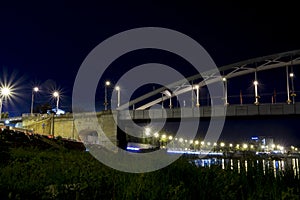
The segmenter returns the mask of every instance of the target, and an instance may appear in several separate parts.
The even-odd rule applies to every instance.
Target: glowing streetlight
[[[171,140],[174,138],[171,136],[169,136],[168,139]]]
[[[58,91],[54,91],[53,94],[53,98],[54,96],[57,100],[56,103],[56,114],[58,112],[59,102],[59,98],[60,96]]]
[[[221,147],[224,147],[225,145],[224,141],[223,143],[222,141],[220,144]]]
[[[2,97],[6,97],[10,96],[11,92],[10,88],[6,87],[2,87],[4,88],[1,88],[1,95]]]
[[[115,88],[117,92],[117,107],[121,106],[120,105],[120,87],[119,86],[115,86],[117,87]]]
[[[159,137],[159,135],[156,131],[156,133],[154,133],[154,137],[157,138]]]
[[[108,101],[107,100],[107,87],[110,86],[111,82],[110,81],[106,81],[105,84],[105,100],[104,104],[105,106],[105,110],[107,110]]]
[[[248,147],[248,145],[247,144],[243,144],[243,149],[247,149]]]
[[[289,74],[288,66],[286,66],[286,74],[287,90],[287,98],[288,96],[287,102],[289,105],[292,101],[293,105],[295,102],[295,96],[296,96],[294,88],[294,80],[295,74],[293,73],[293,69],[291,65],[291,71]],[[291,86],[292,88],[290,92],[289,77],[291,78],[291,84],[292,84]],[[291,102],[290,96],[292,96],[292,100]]]
[[[199,107],[200,106],[199,99],[199,87],[200,89],[199,85],[197,85],[195,86],[196,90],[196,106]]]
[[[292,99],[292,103],[295,104],[295,96],[296,96],[294,88],[294,73],[292,72],[288,75],[290,75],[292,87],[292,92],[291,90],[292,94],[291,92]]]
[[[259,104],[258,98],[259,100],[258,91],[258,83],[257,78],[257,74],[255,71],[255,80],[253,82],[255,89],[255,100],[254,104],[257,105]]]
[[[3,87],[2,89],[1,87],[0,100],[0,120],[1,118],[2,112],[3,98],[9,97],[11,94],[11,89],[8,87]]]
[[[34,87],[32,90],[32,94],[31,107],[31,116],[33,114],[33,110],[34,100],[34,93],[39,91],[39,88],[38,87]]]
[[[223,77],[222,80],[224,83],[224,104],[225,106],[229,104],[228,102],[227,87],[227,81],[226,77]]]

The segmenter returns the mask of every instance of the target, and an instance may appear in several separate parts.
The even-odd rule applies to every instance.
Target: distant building
[[[260,146],[266,149],[270,149],[269,150],[274,148],[274,139],[272,137],[268,136],[252,136],[251,139],[251,143],[255,143],[257,145],[262,145]]]

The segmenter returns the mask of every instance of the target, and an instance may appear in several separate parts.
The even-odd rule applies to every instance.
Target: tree
[[[51,106],[49,103],[46,103],[38,105],[34,108],[34,113],[38,113],[43,114],[47,113],[48,110],[51,110],[52,107]]]
[[[3,113],[1,113],[1,119],[8,118],[9,118],[9,113],[7,112]]]

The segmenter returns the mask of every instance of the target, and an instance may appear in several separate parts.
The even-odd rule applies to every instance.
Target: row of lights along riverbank
[[[300,153],[300,149],[294,146],[286,147],[280,144],[276,144],[272,142],[266,142],[265,138],[261,140],[256,140],[250,139],[253,141],[251,142],[237,143],[213,142],[201,140],[190,140],[182,138],[178,138],[171,135],[164,134],[160,134],[157,132],[151,133],[151,128],[147,127],[144,132],[143,140],[143,144],[148,144],[154,146],[152,147],[158,146],[162,149],[166,149],[169,151],[204,151],[210,148],[214,152],[237,151],[252,151],[268,153],[274,152],[279,153],[285,153],[289,152],[294,153]],[[129,149],[133,148],[129,146]]]

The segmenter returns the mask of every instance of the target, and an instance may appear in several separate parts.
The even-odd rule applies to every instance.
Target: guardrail
[[[161,109],[139,110],[119,111],[118,114],[120,120],[141,119],[151,119],[174,118],[189,118],[206,117],[217,116],[215,117],[222,116],[232,117],[245,116],[253,116],[290,115],[296,115],[300,114],[300,102],[295,104],[269,104],[251,105],[253,104],[245,105],[237,105],[219,106],[209,107],[211,106],[205,107],[184,108],[178,109],[179,108],[171,109]]]

